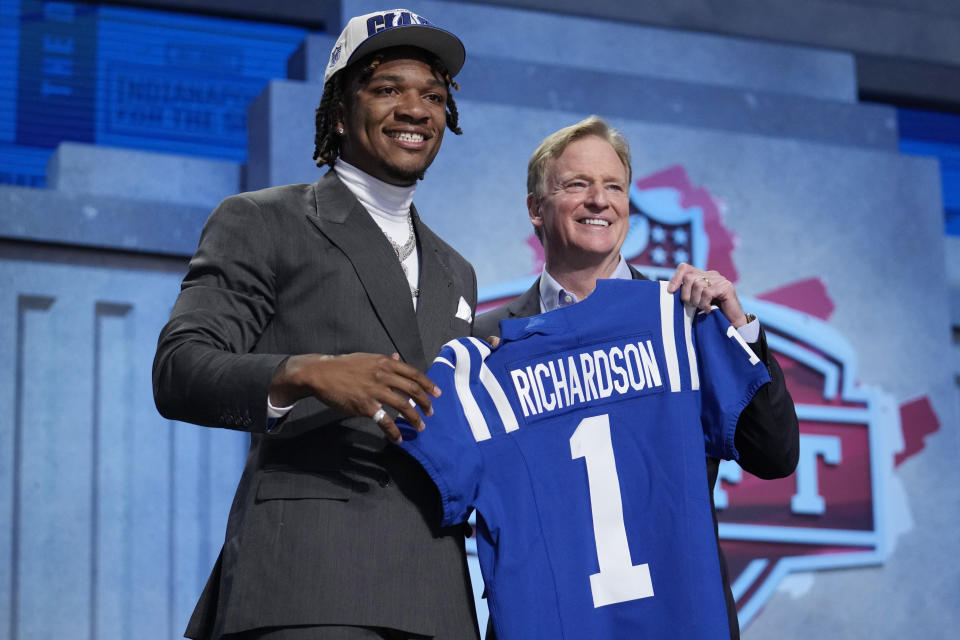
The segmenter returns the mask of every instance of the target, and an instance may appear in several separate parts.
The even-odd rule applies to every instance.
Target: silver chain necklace
[[[400,246],[387,234],[387,238],[391,245],[399,261],[405,277],[409,276],[404,262],[414,251],[416,244],[416,239],[411,215],[407,215],[408,229],[408,237],[404,244]],[[420,292],[419,288],[411,288],[410,292],[413,298],[417,298]]]

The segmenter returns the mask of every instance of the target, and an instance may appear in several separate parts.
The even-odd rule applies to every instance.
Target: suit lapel
[[[434,233],[421,222],[415,208],[411,207],[417,234],[420,263],[420,295],[416,312],[416,319],[425,349],[432,355],[438,351],[443,342],[450,334],[451,321],[457,311],[458,296],[459,292],[455,290],[453,277],[439,255],[442,245]]]
[[[402,359],[421,369],[425,364],[424,352],[406,278],[391,246],[381,230],[360,203],[331,170],[314,185],[317,210],[308,214],[310,220],[351,262],[381,323],[389,335]]]
[[[528,317],[541,314],[540,297],[540,278],[538,278],[531,287],[519,297],[509,303],[507,309],[509,313],[509,317]]]
[[[628,264],[628,267],[630,271],[632,279],[648,280],[648,278],[641,273],[632,265]]]

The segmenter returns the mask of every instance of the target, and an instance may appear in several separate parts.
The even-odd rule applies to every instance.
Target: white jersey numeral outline
[[[591,590],[595,608],[618,603],[650,597],[654,595],[650,571],[648,563],[632,565],[624,518],[619,479],[617,475],[608,413],[583,419],[570,438],[571,455],[574,460],[584,458],[586,465],[596,549],[600,572],[590,575]]]

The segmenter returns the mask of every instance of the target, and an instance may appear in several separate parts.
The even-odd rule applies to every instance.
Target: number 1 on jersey
[[[654,596],[653,587],[648,564],[632,565],[626,532],[619,481],[617,474],[610,432],[609,416],[605,414],[583,419],[569,440],[573,459],[584,458],[586,464],[596,549],[600,572],[590,576],[591,589],[595,608],[607,605]]]

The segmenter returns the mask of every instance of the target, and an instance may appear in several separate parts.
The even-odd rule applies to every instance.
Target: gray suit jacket
[[[421,264],[420,299],[415,312],[404,274],[383,232],[332,171],[314,184],[289,185],[230,197],[212,212],[168,323],[161,333],[153,370],[155,400],[163,416],[202,425],[250,431],[250,451],[231,509],[223,549],[187,629],[187,637],[210,638],[257,627],[329,624],[387,627],[454,640],[477,637],[461,530],[439,530],[436,526],[437,491],[419,466],[387,441],[372,419],[346,416],[312,398],[300,401],[276,428],[267,434],[266,397],[274,370],[288,354],[400,353],[403,360],[423,370],[445,341],[470,333],[470,321],[455,317],[461,297],[473,310],[476,305],[476,280],[471,266],[413,215]]]
[[[786,387],[782,370],[766,344],[765,334],[762,329],[759,340],[749,346],[767,366],[772,381],[759,389],[738,420],[735,437],[735,445],[740,455],[738,462],[742,468],[762,478],[785,477],[793,472],[797,464],[799,452],[799,434],[797,418],[793,402]],[[516,299],[477,317],[474,324],[474,335],[481,338],[500,335],[499,321],[506,318],[528,317],[540,313],[539,278],[529,289]],[[730,588],[726,564],[718,539],[718,552],[724,589],[726,594],[730,637],[734,640],[740,638],[735,602]],[[713,490],[717,481],[719,460],[708,457],[706,461],[711,503],[713,507]],[[635,280],[646,278],[631,266],[631,272]],[[492,640],[493,635],[489,626],[486,640]],[[717,525],[716,513],[714,509],[715,533]]]

